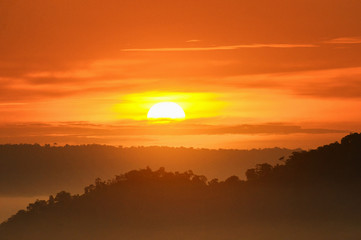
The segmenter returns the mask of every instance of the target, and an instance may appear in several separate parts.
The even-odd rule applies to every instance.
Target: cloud
[[[222,46],[200,47],[194,47],[188,48],[190,47],[170,48],[140,48],[128,49],[124,49],[121,51],[130,52],[173,52],[194,51],[208,51],[229,50],[235,50],[245,48],[309,48],[318,47],[318,45],[310,44],[244,44],[242,45],[230,45]]]
[[[26,103],[20,102],[3,102],[5,103],[0,103],[0,106],[13,106],[26,105]]]
[[[135,138],[140,142],[139,137],[149,140],[149,137],[166,136],[204,135],[247,135],[260,134],[283,135],[300,133],[309,134],[347,133],[350,132],[346,130],[315,128],[302,128],[301,126],[284,124],[277,123],[273,124],[252,124],[230,125],[211,125],[187,123],[151,124],[144,122],[132,122],[122,124],[93,124],[85,122],[63,122],[47,124],[43,123],[0,124],[0,143],[13,142],[20,142],[25,139],[31,139],[32,143],[46,140],[54,142],[81,143],[108,143],[110,139],[120,138],[124,140],[128,138],[131,140]]]
[[[256,125],[242,124],[244,125],[224,126],[204,126],[200,129],[199,133],[204,134],[278,134],[290,134],[301,133],[314,134],[337,133],[346,133],[350,131],[330,129],[314,128],[313,129],[307,128],[303,128],[300,126],[280,124],[266,124]]]
[[[287,94],[296,95],[305,97],[320,98],[348,99],[361,98],[361,67],[356,67],[352,68],[340,68],[319,70],[295,72],[272,73],[268,74],[259,74],[238,76],[230,77],[222,79],[221,83],[225,86],[242,89],[267,89],[280,90]]]
[[[189,40],[185,41],[188,43],[193,43],[200,42],[203,40],[194,39]]]
[[[291,2],[262,0],[253,2],[236,0],[221,1],[217,0],[201,0],[191,4],[175,1],[156,1],[148,0],[134,1],[128,0],[84,3],[78,0],[73,2],[71,8],[65,1],[57,1],[39,0],[34,3],[24,0],[19,0],[15,3],[1,2],[0,8],[5,14],[0,14],[0,21],[3,26],[0,41],[0,62],[8,66],[14,61],[18,62],[22,61],[22,68],[26,68],[30,65],[53,67],[63,66],[70,62],[91,61],[104,58],[121,57],[124,53],[121,49],[149,49],[149,46],[156,46],[155,50],[167,46],[176,46],[187,41],[201,39],[208,42],[213,42],[218,45],[209,49],[284,47],[298,47],[291,44],[272,44],[230,45],[230,41],[234,43],[296,43],[313,43],[325,36],[341,36],[345,32],[354,35],[360,33],[358,23],[361,17],[359,11],[361,3],[357,1],[347,2],[339,0],[333,2],[332,7],[327,0],[314,1],[305,3],[301,0],[295,0]],[[204,51],[208,48],[194,48],[194,51]]]
[[[63,99],[70,101],[79,101],[79,97],[83,102],[87,99],[117,98],[122,95],[132,93],[141,93],[147,91],[175,91],[180,92],[189,91],[191,85],[192,91],[201,92],[212,92],[225,94],[239,91],[246,92],[250,89],[253,91],[269,89],[285,95],[296,96],[303,98],[342,99],[361,99],[361,67],[300,71],[294,71],[258,74],[226,75],[195,75],[172,77],[171,71],[163,76],[156,77],[154,73],[148,72],[154,64],[146,62],[127,64],[119,64],[115,61],[104,63],[93,63],[83,69],[58,72],[34,72],[21,78],[0,78],[0,105],[2,109],[15,105],[52,100],[59,101]],[[217,64],[225,64],[218,67],[228,69],[229,63],[221,63],[203,62],[202,68],[206,68],[212,71],[217,68]],[[160,65],[166,69],[168,65]],[[97,66],[92,70],[93,65]],[[181,71],[181,68],[174,71]]]
[[[324,43],[333,44],[360,44],[361,42],[361,37],[342,37],[338,38],[335,38],[324,42]]]

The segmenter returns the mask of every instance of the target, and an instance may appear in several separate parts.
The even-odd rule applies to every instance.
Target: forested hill
[[[168,172],[161,168],[155,171],[149,169],[135,170],[119,175],[108,181],[96,180],[94,184],[87,186],[82,195],[72,195],[63,191],[45,201],[38,201],[29,205],[26,211],[21,211],[0,226],[0,239],[149,239],[224,239],[271,240],[292,238],[296,240],[317,239],[331,240],[342,239],[361,239],[361,134],[351,134],[342,139],[340,143],[333,143],[308,152],[295,153],[285,160],[284,164],[273,166],[266,164],[259,164],[255,168],[247,170],[247,180],[241,180],[235,176],[231,176],[224,181],[204,177],[189,171],[181,173],[177,172]]]
[[[154,169],[163,167],[171,171],[185,171],[189,169],[209,177],[224,179],[231,175],[237,175],[245,179],[244,172],[255,165],[266,161],[271,164],[275,164],[279,162],[278,158],[290,155],[294,150],[277,148],[267,149],[239,150],[220,150],[162,147],[132,147],[128,148],[100,145],[77,145],[55,146],[47,145],[41,146],[37,144],[20,144],[16,145],[0,145],[0,196],[32,196],[47,195],[65,189],[72,192],[81,192],[84,186],[98,177],[106,179],[110,178],[117,174],[135,169],[144,168],[148,166]]]
[[[250,169],[246,171],[248,181],[252,181],[256,180],[262,182],[282,184],[310,184],[323,183],[328,185],[345,183],[350,184],[359,184],[361,179],[361,134],[355,133],[343,138],[340,143],[338,142],[323,146],[313,150],[308,151],[294,152],[289,158],[285,160],[285,164],[278,164],[273,167],[268,164],[260,164],[254,169]]]

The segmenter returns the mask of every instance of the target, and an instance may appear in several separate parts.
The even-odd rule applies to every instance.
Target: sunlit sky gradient
[[[126,146],[135,145],[159,145],[222,148],[300,147],[307,148],[335,141],[351,131],[361,131],[361,0],[294,0],[290,1],[272,0],[186,0],[178,1],[156,0],[106,0],[102,1],[58,0],[13,0],[0,2],[0,143],[50,143],[67,144],[100,143]],[[166,124],[149,123],[146,118],[149,107],[160,101],[174,101],[183,108],[187,117],[185,121]]]

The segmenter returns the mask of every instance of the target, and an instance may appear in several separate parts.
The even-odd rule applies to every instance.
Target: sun
[[[149,110],[147,116],[148,119],[168,119],[181,120],[185,118],[185,113],[181,106],[180,107],[177,103],[171,102],[161,102],[153,105]]]

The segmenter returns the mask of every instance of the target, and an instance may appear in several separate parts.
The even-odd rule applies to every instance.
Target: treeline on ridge
[[[150,166],[153,170],[164,166],[168,171],[185,171],[189,169],[213,178],[224,179],[231,175],[238,175],[245,179],[244,173],[247,169],[265,161],[275,165],[280,157],[289,155],[295,150],[277,148],[245,150],[234,150],[218,149],[220,150],[165,147],[119,147],[103,145],[68,145],[62,146],[30,144],[0,145],[0,196],[33,196],[46,195],[65,189],[72,192],[80,193],[84,186],[98,177],[108,179],[119,173]]]

